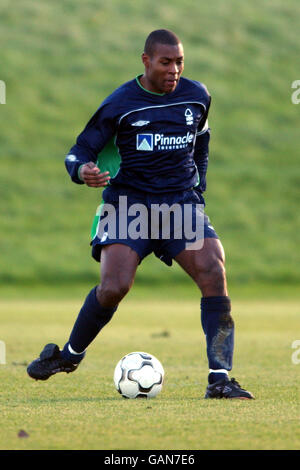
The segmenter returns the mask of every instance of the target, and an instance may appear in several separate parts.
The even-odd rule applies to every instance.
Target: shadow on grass
[[[103,397],[95,398],[83,396],[81,397],[62,397],[48,398],[50,397],[44,398],[32,398],[29,400],[23,400],[19,402],[24,404],[37,405],[45,404],[49,405],[63,403],[61,404],[80,403],[89,403],[110,402],[120,401],[120,397]]]
[[[23,404],[34,406],[38,405],[65,404],[69,405],[73,403],[116,403],[130,403],[135,407],[134,403],[138,404],[142,403],[148,407],[154,407],[162,405],[163,406],[172,403],[178,403],[182,402],[187,403],[196,403],[194,402],[208,403],[208,401],[204,399],[204,395],[199,395],[198,397],[192,396],[176,396],[162,397],[158,399],[140,399],[127,399],[123,397],[119,396],[113,397],[98,397],[100,398],[83,396],[79,397],[74,397],[36,398],[32,398],[29,400],[20,400],[16,406]]]

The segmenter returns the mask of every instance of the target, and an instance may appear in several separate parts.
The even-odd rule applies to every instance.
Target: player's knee
[[[122,282],[118,284],[117,289],[116,289],[120,298],[120,300],[129,292],[130,288],[131,287],[129,283],[125,282]]]
[[[97,295],[99,303],[104,306],[113,306],[118,304],[128,292],[130,289],[130,284],[126,282],[118,282],[108,281],[110,282],[103,281],[100,285],[98,289],[98,295]]]
[[[209,264],[205,268],[199,269],[198,276],[198,283],[200,287],[207,287],[209,286],[222,290],[226,282],[226,273],[224,264],[221,259],[216,259]]]

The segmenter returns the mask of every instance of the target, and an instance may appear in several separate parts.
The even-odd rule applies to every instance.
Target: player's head
[[[164,29],[160,29],[150,33],[146,40],[142,58],[145,68],[145,73],[143,77],[144,86],[151,91],[159,93],[169,93],[175,90],[184,67],[184,53],[182,44],[178,36],[171,31]]]

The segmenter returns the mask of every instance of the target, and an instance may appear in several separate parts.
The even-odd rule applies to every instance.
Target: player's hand
[[[108,171],[101,173],[101,170],[96,166],[94,162],[89,162],[81,166],[80,171],[80,177],[88,187],[103,187],[107,185],[110,179],[109,173]]]

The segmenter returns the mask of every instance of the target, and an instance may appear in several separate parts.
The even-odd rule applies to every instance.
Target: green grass
[[[243,449],[298,449],[300,441],[299,424],[300,415],[298,377],[300,365],[291,364],[292,342],[299,337],[300,300],[238,300],[233,302],[233,313],[236,324],[236,351],[232,375],[256,395],[256,401],[209,401],[202,399],[206,386],[207,372],[204,337],[200,326],[198,301],[160,298],[152,299],[129,297],[122,304],[111,322],[91,345],[84,361],[76,372],[70,375],[59,374],[45,382],[35,382],[27,377],[25,365],[37,355],[45,343],[52,341],[64,344],[81,304],[80,300],[44,300],[36,299],[4,300],[0,301],[1,317],[1,330],[0,339],[6,343],[7,364],[0,366],[0,396],[1,418],[0,449]],[[121,356],[133,350],[145,350],[157,356],[163,364],[166,374],[165,385],[160,395],[151,400],[125,400],[115,391],[112,378],[114,367]],[[22,429],[28,433],[28,438],[18,438],[18,432]]]
[[[161,27],[173,28],[183,40],[187,62],[184,75],[205,82],[212,95],[210,125],[212,129],[211,154],[208,176],[207,211],[223,242],[227,255],[228,276],[231,282],[242,284],[250,282],[300,284],[299,234],[300,230],[298,153],[299,106],[291,104],[291,83],[298,78],[295,67],[300,53],[298,20],[300,8],[298,0],[263,2],[256,0],[242,3],[236,0],[186,3],[179,0],[166,0],[163,4],[147,0],[84,1],[74,0],[36,2],[32,0],[20,0],[16,11],[8,0],[2,0],[0,7],[1,25],[0,77],[7,85],[7,105],[0,105],[1,136],[0,207],[1,226],[0,247],[2,260],[0,278],[1,283],[19,285],[34,283],[71,283],[92,282],[96,276],[96,268],[90,259],[88,242],[91,222],[100,198],[100,192],[72,184],[64,168],[64,157],[91,115],[113,89],[143,71],[140,56],[146,35],[152,30]],[[161,284],[165,277],[164,266],[150,256],[142,266],[140,277],[144,282],[155,277]],[[183,279],[179,270],[175,269],[174,278]]]

